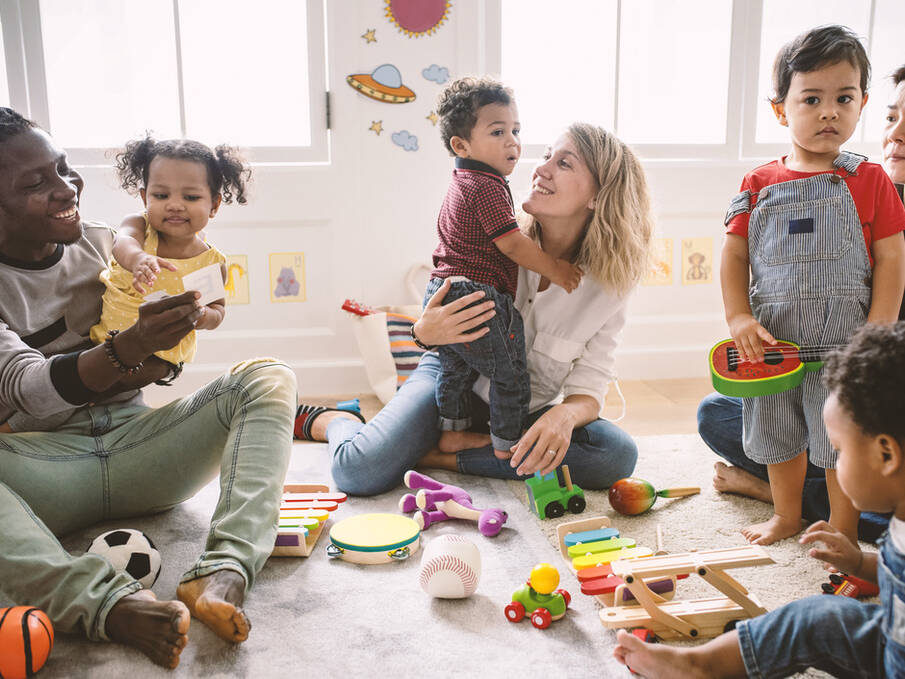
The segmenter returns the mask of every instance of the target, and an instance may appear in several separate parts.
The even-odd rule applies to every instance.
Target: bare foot
[[[749,542],[761,545],[769,545],[779,540],[797,535],[802,529],[802,522],[800,517],[784,517],[775,513],[768,521],[750,526],[741,530],[741,532]]]
[[[683,679],[708,676],[702,668],[697,666],[692,655],[686,649],[660,644],[644,642],[624,630],[618,630],[617,635],[617,644],[614,650],[614,657],[632,671],[645,677],[670,678]]]
[[[245,592],[245,582],[240,574],[232,570],[224,569],[204,577],[182,583],[177,588],[177,597],[186,604],[192,616],[197,618],[222,638],[233,643],[238,643],[247,639],[251,625],[242,608]]]
[[[461,452],[459,451],[483,447],[489,444],[491,439],[489,435],[466,431],[442,431],[437,446],[439,452],[447,454]]]
[[[502,450],[494,449],[494,454],[497,459],[508,460],[512,457],[513,453],[508,450]]]
[[[736,466],[729,466],[721,462],[716,462],[714,466],[713,486],[717,491],[738,494],[772,504],[773,500],[772,493],[768,482],[759,478]]]
[[[112,640],[135,648],[149,657],[153,662],[171,669],[179,665],[180,655],[188,640],[187,634],[190,622],[189,611],[183,603],[178,601],[158,601],[155,595],[148,590],[141,590],[121,598],[112,608],[107,617],[105,629],[107,634]]]
[[[456,455],[442,452],[437,448],[432,448],[416,463],[416,469],[442,469],[450,471],[458,471]]]

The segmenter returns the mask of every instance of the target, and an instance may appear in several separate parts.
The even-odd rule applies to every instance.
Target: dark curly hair
[[[848,345],[828,356],[823,371],[823,382],[835,396],[861,430],[868,436],[891,435],[901,444],[905,443],[905,409],[902,398],[902,387],[905,382],[905,320],[891,325],[866,324],[856,333]]]
[[[860,75],[860,86],[862,93],[866,93],[870,82],[871,66],[865,50],[857,35],[848,27],[837,25],[825,25],[804,32],[782,47],[776,57],[773,67],[773,103],[782,103],[786,99],[793,74],[797,72],[811,72],[844,61],[859,69]]]
[[[484,106],[496,103],[508,105],[514,101],[514,94],[512,89],[495,80],[485,77],[478,78],[469,76],[455,80],[442,91],[437,102],[437,113],[440,119],[440,133],[445,146],[451,155],[455,155],[450,142],[454,135],[468,140],[477,121],[478,110]]]
[[[147,186],[149,169],[152,161],[157,156],[198,162],[206,167],[208,182],[212,197],[220,195],[225,203],[230,204],[234,197],[238,204],[246,204],[246,187],[251,171],[244,160],[232,146],[220,145],[212,150],[200,142],[183,139],[164,140],[158,141],[148,135],[141,139],[126,143],[124,150],[115,155],[115,167],[123,189],[131,193],[136,193]]]
[[[901,65],[890,74],[891,81],[892,80],[894,85],[897,86],[902,82],[905,81],[905,65]]]
[[[29,129],[37,127],[36,123],[24,117],[16,111],[10,108],[4,107],[0,107],[0,144],[15,136]]]

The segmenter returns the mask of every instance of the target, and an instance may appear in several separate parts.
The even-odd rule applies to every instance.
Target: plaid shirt
[[[433,254],[434,270],[430,276],[440,278],[463,276],[473,281],[492,286],[504,293],[514,296],[517,288],[518,265],[507,257],[494,245],[494,241],[518,229],[514,214],[512,196],[506,179],[488,165],[471,159],[456,158],[452,179],[438,217],[438,232],[439,242]]]

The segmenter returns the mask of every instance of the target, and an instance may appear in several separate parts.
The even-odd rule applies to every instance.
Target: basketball
[[[24,679],[32,676],[43,667],[52,649],[54,638],[53,627],[47,615],[39,609],[27,606],[0,608],[0,677],[7,679]]]

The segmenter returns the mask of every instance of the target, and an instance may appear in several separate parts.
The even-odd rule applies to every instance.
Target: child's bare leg
[[[829,523],[851,540],[853,544],[857,545],[857,530],[860,513],[853,505],[851,501],[839,486],[835,469],[826,469],[827,492],[829,497],[830,511]]]
[[[748,541],[757,544],[768,545],[785,538],[798,534],[802,528],[802,494],[807,468],[807,455],[805,451],[787,462],[767,465],[771,491],[774,507],[774,515],[768,521],[750,526],[741,531]]]
[[[700,646],[694,647],[679,647],[646,643],[623,630],[617,632],[617,644],[613,652],[616,659],[638,674],[647,677],[686,679],[698,677],[745,677],[746,673],[739,645],[737,632],[733,631],[722,635]]]
[[[441,431],[437,447],[441,453],[455,453],[465,450],[484,447],[490,443],[490,435],[466,431]]]

